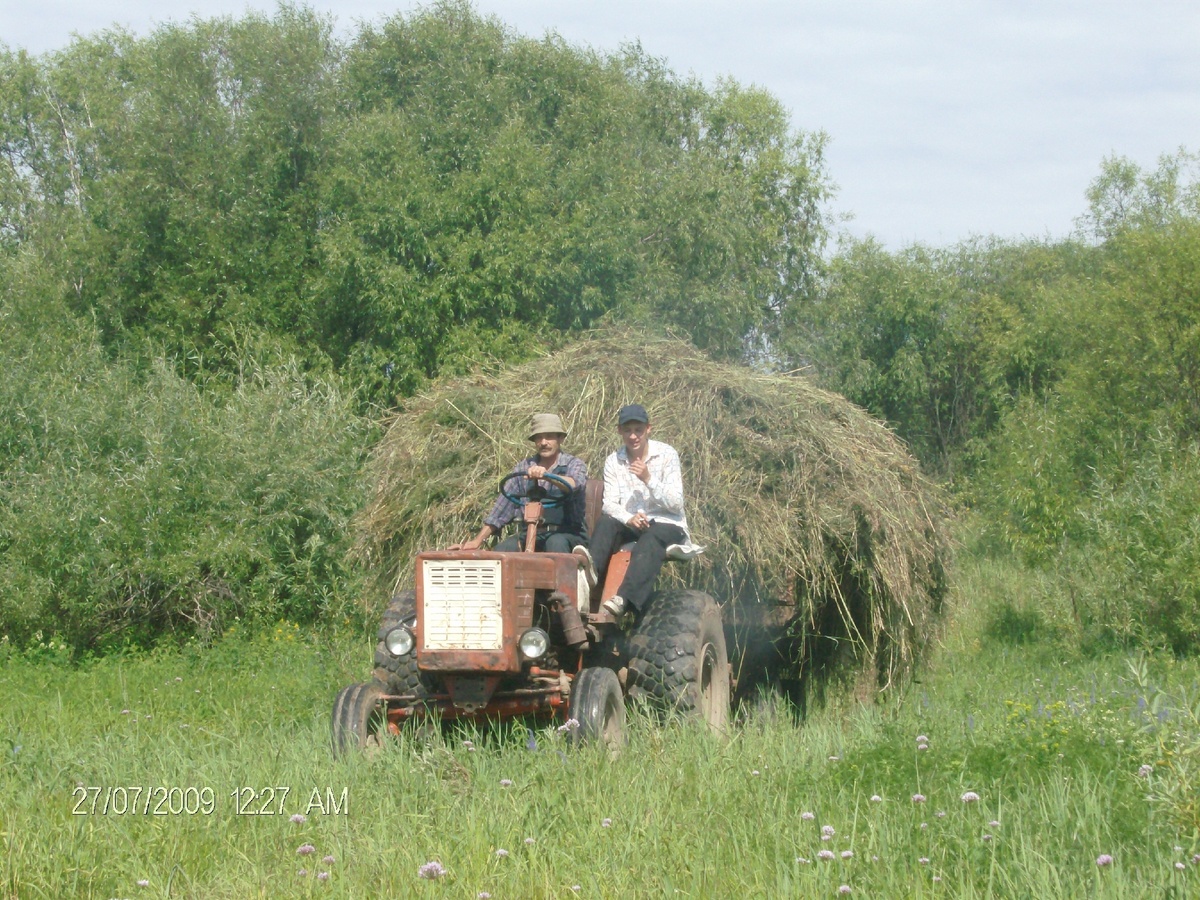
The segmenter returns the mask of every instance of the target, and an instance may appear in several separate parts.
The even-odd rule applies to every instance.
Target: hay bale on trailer
[[[807,377],[766,375],[742,366],[715,362],[684,341],[608,330],[591,334],[562,350],[503,371],[440,382],[405,403],[389,422],[370,462],[376,489],[358,521],[360,558],[390,588],[410,579],[412,558],[419,550],[443,547],[474,534],[495,493],[498,480],[529,448],[523,429],[531,412],[557,411],[571,431],[564,448],[588,461],[593,477],[600,477],[605,456],[618,446],[614,417],[620,404],[642,401],[651,412],[655,437],[673,444],[682,457],[689,521],[695,540],[709,548],[700,559],[685,566],[667,565],[661,578],[710,592],[722,604],[740,695],[764,677],[783,683],[796,700],[825,689],[831,679],[851,685],[862,698],[904,679],[936,625],[943,596],[946,543],[938,494],[892,431],[843,398],[817,388]]]

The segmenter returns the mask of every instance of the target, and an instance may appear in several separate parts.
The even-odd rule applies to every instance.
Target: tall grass
[[[375,757],[331,758],[327,722],[334,693],[369,671],[368,635],[314,632],[286,624],[253,637],[229,635],[207,650],[195,645],[68,666],[53,659],[53,648],[9,653],[0,667],[2,750],[0,777],[3,889],[19,897],[443,896],[448,897],[727,897],[836,896],[845,885],[854,895],[900,897],[1183,896],[1200,888],[1197,837],[1160,802],[1157,780],[1173,744],[1147,729],[1147,682],[1172,690],[1196,682],[1197,664],[1152,657],[1139,684],[1122,657],[1067,658],[1043,638],[1017,643],[988,637],[985,616],[962,615],[907,696],[877,708],[834,704],[800,724],[771,696],[747,709],[726,740],[714,740],[681,723],[659,725],[634,714],[628,749],[613,763],[597,752],[570,750],[555,724],[408,733]],[[82,787],[211,787],[211,814],[73,813]],[[240,788],[252,788],[274,815],[237,815]],[[965,572],[964,583],[1000,591],[999,572]]]

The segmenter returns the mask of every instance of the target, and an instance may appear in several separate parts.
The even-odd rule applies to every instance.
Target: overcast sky
[[[1200,152],[1200,4],[1194,0],[999,0],[828,0],[594,0],[588,3],[544,0],[478,0],[476,8],[533,37],[554,31],[571,43],[608,51],[634,39],[681,75],[693,74],[709,85],[721,75],[765,88],[781,100],[791,113],[793,128],[829,134],[828,168],[839,189],[833,210],[854,217],[842,227],[856,236],[873,235],[894,250],[915,242],[944,246],[975,235],[1064,238],[1085,208],[1084,192],[1107,155],[1128,156],[1146,168],[1182,146]],[[64,48],[72,38],[117,24],[144,35],[163,22],[276,9],[274,0],[0,0],[0,41],[36,53]],[[333,13],[339,31],[415,8],[420,4],[379,0],[313,0],[305,6]]]

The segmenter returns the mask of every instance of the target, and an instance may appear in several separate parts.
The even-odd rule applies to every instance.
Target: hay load
[[[610,330],[592,334],[565,349],[502,372],[441,382],[406,402],[389,423],[371,461],[375,492],[359,519],[359,557],[390,588],[410,580],[412,559],[419,550],[444,547],[475,534],[503,475],[530,450],[524,428],[532,412],[558,412],[571,432],[563,447],[588,462],[592,477],[601,477],[605,456],[619,446],[614,417],[621,404],[640,401],[650,410],[655,438],[673,444],[682,458],[689,524],[695,541],[708,547],[699,561],[665,567],[661,578],[706,591],[722,603],[741,694],[764,675],[801,688],[798,699],[836,676],[867,695],[906,675],[936,625],[944,589],[945,540],[938,496],[898,439],[885,426],[837,395],[821,390],[805,377],[765,375],[740,366],[714,362],[683,341]]]

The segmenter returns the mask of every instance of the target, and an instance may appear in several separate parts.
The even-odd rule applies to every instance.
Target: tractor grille
[[[452,561],[427,561],[423,563],[423,640],[425,649],[501,649],[503,645],[502,590],[501,563],[497,561],[456,560]]]

